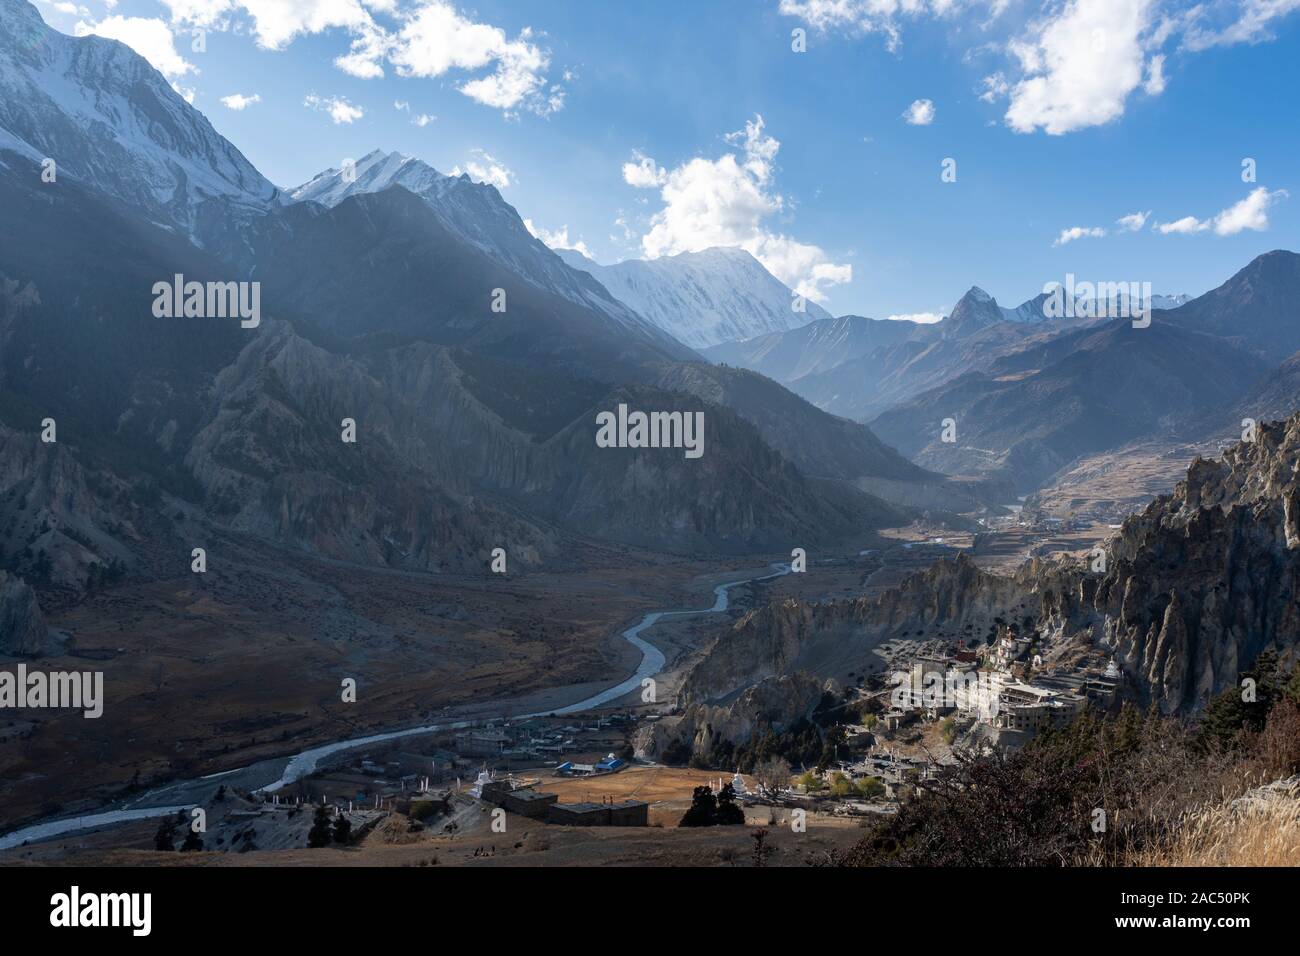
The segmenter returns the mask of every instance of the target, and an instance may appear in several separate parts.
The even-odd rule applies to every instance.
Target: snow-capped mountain
[[[34,6],[22,0],[0,0],[0,150],[12,150],[32,159],[54,159],[57,176],[68,176],[147,213],[149,218],[199,241],[207,203],[264,210],[278,201],[278,190],[144,59],[122,43],[94,36],[72,38],[47,26]]]
[[[651,260],[630,260],[604,267],[571,249],[558,252],[572,267],[589,272],[617,298],[680,341],[696,349],[773,332],[787,331],[831,316],[813,302],[804,302],[805,311],[796,311],[794,294],[745,250],[719,247]]]
[[[516,211],[491,184],[474,182],[466,175],[452,177],[413,157],[376,150],[340,169],[329,169],[288,193],[293,201],[318,203],[333,208],[351,196],[376,193],[399,186],[423,198],[447,228],[502,264],[539,287],[587,307],[593,307],[624,326],[666,341],[659,327],[642,318],[593,279],[572,268],[529,232]]]
[[[422,161],[396,152],[386,153],[380,150],[375,150],[358,160],[345,164],[343,169],[332,168],[321,173],[308,182],[288,192],[293,201],[314,201],[332,208],[350,196],[378,192],[397,184],[419,195],[439,195],[447,189],[453,177],[446,176]]]
[[[1008,321],[1032,323],[1058,320],[1069,316],[1048,317],[1044,309],[1049,297],[1048,293],[1041,293],[1014,309],[1001,308],[1003,315]],[[1146,303],[1151,310],[1173,310],[1191,301],[1194,297],[1187,294],[1166,295],[1154,294]],[[1075,301],[1074,317],[1101,317],[1099,305],[1095,297],[1078,296]],[[1117,316],[1132,314],[1127,294],[1122,293],[1106,303],[1106,315]]]

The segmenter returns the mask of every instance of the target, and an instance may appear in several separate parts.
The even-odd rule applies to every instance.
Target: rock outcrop
[[[746,688],[734,699],[721,703],[697,703],[686,708],[683,715],[643,725],[635,740],[636,755],[648,759],[657,759],[674,742],[687,744],[693,754],[708,754],[719,739],[738,745],[769,731],[780,733],[803,720],[811,717],[827,691],[836,689],[834,682],[822,681],[803,673],[765,678]]]
[[[49,634],[34,591],[22,578],[0,571],[0,654],[22,656],[34,656],[43,652]]]

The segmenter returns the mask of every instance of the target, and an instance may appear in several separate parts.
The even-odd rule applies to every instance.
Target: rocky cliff
[[[682,715],[647,724],[640,729],[634,743],[638,757],[657,759],[674,741],[688,745],[694,754],[708,754],[719,739],[741,744],[770,731],[779,733],[812,716],[827,691],[836,689],[834,682],[824,682],[802,672],[764,679],[744,689],[735,699],[718,704],[698,703],[689,706]]]
[[[800,671],[845,681],[853,674],[863,673],[877,644],[892,638],[946,637],[951,639],[984,638],[1000,623],[1037,618],[1042,603],[1024,582],[988,575],[963,555],[940,561],[878,597],[820,603],[786,600],[772,603],[747,613],[716,641],[683,683],[679,702],[688,705],[720,699],[757,680]]]
[[[0,570],[0,654],[11,655],[34,656],[44,651],[48,634],[46,625],[34,591],[23,579]]]

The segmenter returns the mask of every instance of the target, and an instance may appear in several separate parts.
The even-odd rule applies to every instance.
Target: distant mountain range
[[[1073,317],[1056,319],[1045,314],[1046,292],[1012,309],[1001,307],[993,297],[978,287],[972,287],[938,323],[919,323],[908,320],[876,320],[854,316],[816,321],[790,331],[769,333],[700,350],[711,361],[755,370],[774,378],[825,410],[865,422],[899,403],[965,373],[979,368],[1001,355],[1065,330],[1095,323],[1101,309],[1094,300],[1076,298]],[[1130,303],[1123,296],[1105,303],[1106,315],[1129,314]],[[1187,296],[1153,296],[1149,304],[1153,310],[1189,300]]]
[[[977,361],[952,362],[939,382],[871,418],[872,430],[923,465],[947,473],[997,474],[1013,482],[1023,492],[1035,489],[1075,459],[1180,428],[1213,412],[1235,408],[1300,345],[1300,332],[1286,303],[1300,301],[1300,255],[1279,251],[1260,256],[1214,290],[1174,310],[1153,312],[1150,327],[1136,329],[1130,319],[1101,320],[1064,328],[990,353]],[[1288,414],[1300,405],[1279,400],[1274,395],[1258,404],[1260,412]],[[956,422],[956,442],[944,442],[941,423],[947,418]]]
[[[1151,296],[1149,328],[1135,327],[1130,318],[1133,304],[1122,295],[1103,303],[1079,298],[1069,319],[1046,315],[1047,293],[1009,310],[977,286],[968,291],[939,323],[921,324],[846,316],[702,350],[714,362],[756,370],[784,384],[820,408],[870,424],[874,432],[922,466],[944,474],[972,476],[1008,483],[1021,495],[1042,487],[1081,459],[1155,439],[1196,443],[1234,433],[1245,416],[1261,420],[1286,416],[1300,406],[1287,359],[1300,348],[1300,329],[1292,319],[1300,293],[1300,255],[1280,250],[1257,258],[1219,287],[1202,296]]]

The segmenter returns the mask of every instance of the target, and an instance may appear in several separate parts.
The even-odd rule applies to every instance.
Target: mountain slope
[[[865,494],[813,484],[733,411],[689,396],[641,386],[619,387],[563,379],[555,370],[536,372],[465,352],[422,343],[352,355],[331,352],[300,337],[285,323],[272,323],[216,381],[216,411],[186,457],[209,500],[225,503],[230,526],[334,557],[426,570],[483,568],[492,545],[508,547],[526,567],[553,553],[560,539],[553,527],[602,539],[669,550],[723,552],[786,548],[792,540],[835,541],[898,516]],[[704,414],[704,454],[692,461],[679,449],[608,449],[596,445],[597,414],[621,403],[636,409],[698,411]],[[337,424],[346,416],[357,421],[357,445],[340,443]]]
[[[909,482],[932,481],[941,477],[916,466],[880,440],[864,425],[826,414],[774,382],[754,372],[695,363],[668,366],[655,383],[660,387],[698,396],[710,402],[729,407],[754,424],[767,441],[807,475],[849,481],[867,477]]]
[[[1300,349],[1300,324],[1296,317],[1300,302],[1300,254],[1283,250],[1277,250],[1257,257],[1218,287],[1168,314],[1169,320],[1184,326],[1230,339],[1258,352],[1270,362],[1278,362]]]
[[[573,250],[560,250],[559,255],[574,268],[589,273],[621,301],[688,346],[699,348],[770,332],[784,332],[812,321],[828,319],[829,315],[813,302],[803,302],[804,312],[795,311],[794,294],[744,249],[712,248],[700,252],[686,253],[649,260],[629,260],[610,266],[600,265]]]
[[[1076,458],[1148,435],[1177,417],[1234,402],[1266,369],[1259,359],[1214,337],[1181,328],[1171,320],[1136,329],[1125,319],[1074,332],[998,359],[981,371],[971,372],[901,404],[872,420],[873,431],[921,464],[948,473],[1002,473],[1024,493]],[[942,420],[956,420],[956,442],[942,442]]]
[[[741,340],[724,342],[699,351],[708,361],[752,370],[787,385],[805,376],[828,371],[844,363],[867,356],[878,348],[894,345],[908,339],[924,335],[925,326],[907,320],[878,320],[850,315],[821,319],[785,332],[772,332]]]
[[[99,448],[135,469],[146,468],[161,479],[174,472],[175,452],[199,425],[212,377],[238,354],[253,333],[234,319],[155,318],[152,311],[154,282],[180,272],[195,281],[228,279],[228,267],[163,228],[130,215],[129,209],[71,179],[52,184],[41,183],[38,166],[10,153],[0,174],[0,296],[0,418],[16,426],[35,428],[43,417],[55,417],[63,438]]]
[[[641,378],[644,363],[695,358],[692,353],[648,325],[629,328],[593,305],[582,305],[530,280],[451,229],[426,200],[398,185],[379,192],[354,194],[330,208],[306,201],[269,214],[241,233],[238,246],[223,248],[248,276],[259,276],[267,301],[281,303],[344,341],[384,335],[390,340],[412,338],[475,350],[525,363],[547,362],[610,381]],[[504,290],[504,312],[493,311],[496,289]]]

